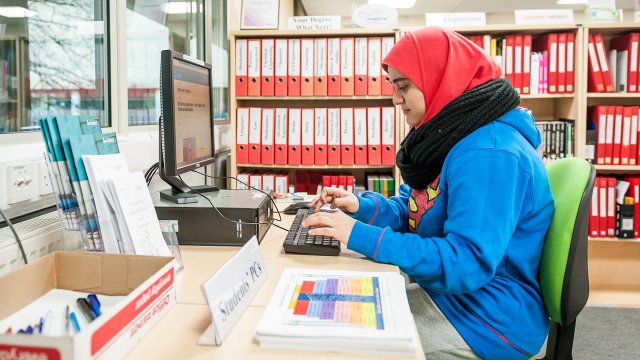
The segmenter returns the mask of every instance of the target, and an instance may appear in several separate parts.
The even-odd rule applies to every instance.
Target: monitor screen
[[[162,50],[161,57],[160,90],[162,114],[160,121],[160,151],[159,172],[160,176],[167,184],[171,185],[172,191],[178,193],[186,193],[192,190],[180,179],[180,175],[210,164],[214,162],[215,158],[211,73],[211,65],[199,60],[171,50]]]
[[[208,69],[178,59],[173,57],[173,77],[175,140],[176,167],[178,171],[182,168],[192,165],[213,157],[214,151],[211,135],[212,120],[211,115],[211,93],[209,83],[210,74]]]

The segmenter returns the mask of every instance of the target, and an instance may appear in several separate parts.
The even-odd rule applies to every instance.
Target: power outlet
[[[38,176],[37,180],[38,190],[39,195],[46,195],[52,193],[52,186],[50,180],[49,173],[48,169],[44,160],[39,160],[37,168],[38,170]]]
[[[10,205],[19,202],[31,199],[38,196],[37,175],[37,162],[33,161],[21,164],[10,164],[6,166],[7,203]]]

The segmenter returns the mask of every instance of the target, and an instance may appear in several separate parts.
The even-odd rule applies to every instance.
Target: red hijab
[[[500,77],[501,73],[500,67],[478,46],[458,33],[444,28],[434,27],[424,27],[403,36],[382,61],[382,67],[387,70],[388,65],[398,70],[417,86],[424,94],[426,113],[419,126],[430,120],[448,103],[466,91]]]

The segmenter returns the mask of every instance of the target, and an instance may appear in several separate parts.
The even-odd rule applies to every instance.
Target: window
[[[80,0],[64,2],[42,0],[24,2],[28,7],[0,7],[0,41],[0,133],[38,131],[38,117],[54,115],[90,115],[98,117],[103,127],[110,127],[110,117],[108,111],[108,58],[105,0]]]
[[[159,87],[160,55],[162,50],[170,49],[204,60],[204,21],[203,0],[186,2],[179,1],[161,2],[128,1],[126,13],[127,61],[128,101],[128,125],[133,126],[157,124],[160,113],[160,92]]]

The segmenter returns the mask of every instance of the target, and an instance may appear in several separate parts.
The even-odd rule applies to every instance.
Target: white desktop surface
[[[211,323],[211,316],[199,286],[211,276],[238,251],[239,247],[215,246],[181,246],[181,254],[185,268],[176,276],[177,284],[177,304],[141,341],[128,355],[126,359],[235,359],[300,359],[304,358],[323,359],[372,359],[371,355],[267,349],[260,347],[254,337],[255,329],[285,268],[290,267],[360,271],[400,271],[396,266],[377,263],[343,247],[340,256],[317,256],[284,254],[282,248],[285,231],[272,226],[265,235],[260,245],[267,272],[267,282],[252,301],[249,307],[224,341],[223,345],[218,347],[197,345],[196,341]],[[417,347],[414,359],[423,359],[424,355],[413,323]],[[283,215],[283,221],[279,225],[288,228],[293,220],[294,215]],[[394,357],[374,356],[375,359],[398,359],[403,357]]]

